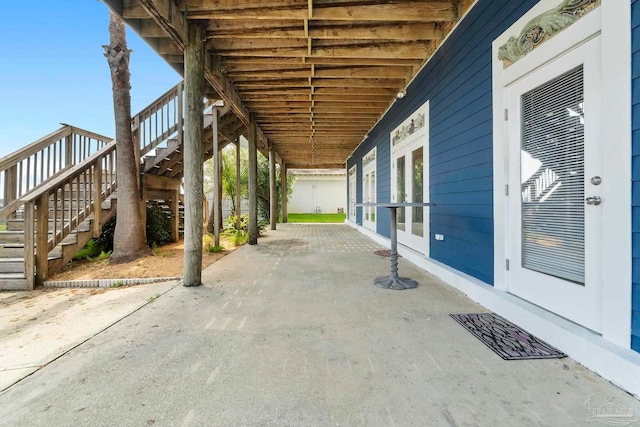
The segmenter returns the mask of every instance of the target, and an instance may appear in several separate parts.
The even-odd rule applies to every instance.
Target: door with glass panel
[[[392,169],[393,173],[392,186],[392,202],[425,202],[426,179],[425,172],[425,145],[426,137],[421,137],[403,147],[395,150],[392,156]],[[428,253],[428,211],[426,207],[406,207],[397,209],[398,242],[424,254]]]
[[[356,174],[357,174],[356,170],[356,166],[354,166],[349,169],[349,185],[348,189],[349,195],[349,220],[355,223],[356,219]]]
[[[507,88],[508,103],[509,245],[507,265],[509,280],[509,292],[579,324],[596,331],[600,331],[601,263],[602,203],[606,202],[601,190],[602,177],[600,163],[602,152],[600,129],[600,63],[598,55],[600,41],[597,37],[529,74]]]
[[[377,198],[376,173],[376,150],[374,147],[363,159],[363,194],[362,203],[376,203]],[[363,209],[363,226],[376,232],[376,207],[372,206],[365,206]]]

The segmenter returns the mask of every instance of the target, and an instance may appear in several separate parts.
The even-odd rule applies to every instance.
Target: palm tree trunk
[[[136,151],[133,144],[131,125],[131,112],[129,60],[130,52],[127,48],[125,24],[118,15],[111,11],[109,24],[110,46],[104,46],[105,53],[111,72],[116,133],[116,167],[118,187],[117,192],[117,217],[114,235],[114,248],[110,259],[110,263],[118,263],[130,261],[139,257],[147,252],[146,235],[142,219],[138,167],[139,161],[136,157]]]

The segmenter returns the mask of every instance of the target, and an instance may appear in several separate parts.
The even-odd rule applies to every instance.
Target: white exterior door
[[[392,172],[391,187],[391,201],[399,203],[406,202],[428,202],[429,175],[428,164],[428,102],[391,133],[391,168]],[[429,209],[424,207],[397,208],[397,220],[398,242],[420,253],[428,255],[429,251]]]
[[[601,329],[600,307],[602,287],[602,206],[605,199],[600,184],[603,179],[601,167],[602,149],[600,123],[600,37],[596,37],[541,67],[507,87],[508,123],[508,218],[509,222],[508,277],[509,292],[595,331]]]
[[[355,223],[356,219],[356,193],[357,173],[357,169],[355,165],[349,169],[349,182],[348,186],[349,198],[349,220]]]
[[[376,150],[374,147],[363,159],[363,203],[376,203],[377,198],[376,169]],[[371,230],[376,231],[376,207],[369,207],[365,206],[363,209],[363,226]]]

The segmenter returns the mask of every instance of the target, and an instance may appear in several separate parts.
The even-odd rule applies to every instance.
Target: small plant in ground
[[[228,217],[223,234],[231,239],[235,246],[243,244],[248,241],[248,230],[249,218],[248,214],[241,214],[240,229],[237,228],[237,216],[233,215]],[[262,218],[258,220],[258,234],[261,235],[266,229],[269,224],[268,220]]]
[[[113,288],[118,288],[123,286],[125,284],[121,281],[118,281],[114,283],[110,286]]]
[[[91,257],[87,256],[87,259],[92,262],[105,260],[109,258],[112,252],[113,251],[104,252],[106,251],[101,251],[97,256],[93,257]]]
[[[96,240],[93,239],[88,241],[86,245],[81,249],[78,252],[73,258],[74,261],[85,260],[93,261],[97,257],[104,253],[104,247]],[[111,253],[109,250],[109,254]]]
[[[245,244],[248,240],[248,233],[245,232],[241,230],[237,230],[234,234],[230,236],[230,239],[234,245],[235,246],[239,246]]]
[[[205,251],[208,253],[216,253],[220,252],[225,249],[224,248],[223,246],[217,245],[217,246],[210,243],[208,243],[205,247]]]
[[[161,294],[157,294],[154,296],[152,296],[148,298],[148,303],[150,303],[154,301],[161,296],[159,295]]]

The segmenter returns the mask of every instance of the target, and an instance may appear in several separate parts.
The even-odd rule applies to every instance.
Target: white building
[[[347,198],[346,177],[345,170],[341,169],[321,170],[304,170],[300,169],[290,171],[296,178],[292,194],[288,202],[287,213],[342,213],[346,211]]]

